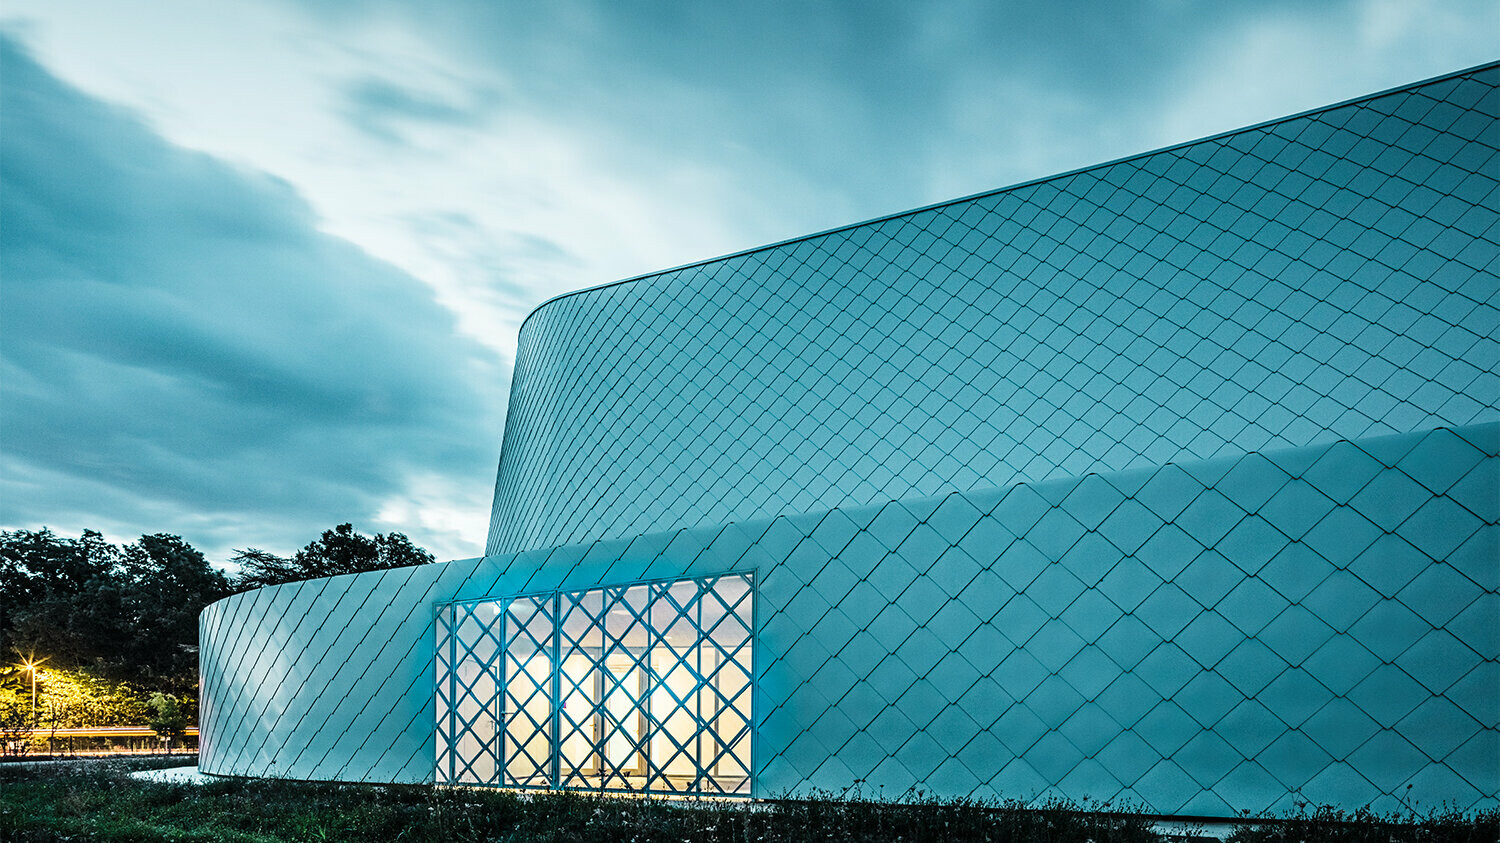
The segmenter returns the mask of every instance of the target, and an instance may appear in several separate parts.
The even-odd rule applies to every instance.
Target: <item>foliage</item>
[[[164,725],[181,716],[186,726],[197,720],[198,617],[205,605],[243,588],[351,572],[430,563],[434,557],[399,533],[364,537],[343,523],[286,559],[259,550],[244,551],[235,559],[245,570],[233,583],[180,536],[152,533],[122,547],[110,543],[90,529],[74,540],[46,530],[0,531],[0,655],[41,654],[47,665],[37,670],[37,708],[33,719],[29,675],[8,659],[0,667],[0,714],[24,712],[25,722],[44,728],[137,724],[147,719],[152,691],[161,692],[155,715]],[[161,708],[168,701],[178,709],[170,718]],[[179,729],[162,732],[175,738]]]
[[[131,780],[119,762],[90,762],[23,769],[0,764],[0,840],[49,841],[64,839],[222,841],[265,843],[296,840],[389,841],[635,841],[639,843],[698,841],[844,841],[991,841],[995,843],[1129,843],[1165,840],[1144,817],[1060,801],[1031,809],[1018,802],[948,801],[919,798],[899,803],[824,795],[816,799],[743,802],[641,799],[554,792],[521,793],[482,789],[327,784],[260,779],[223,779],[196,786]],[[1305,815],[1279,837],[1242,837],[1238,840],[1494,841],[1497,812],[1378,818],[1378,836],[1341,837],[1349,824],[1372,821],[1366,815]]]
[[[45,653],[62,662],[87,663],[99,655],[104,642],[118,640],[119,588],[119,549],[94,531],[85,531],[78,540],[61,538],[45,528],[39,531],[0,531],[0,645],[5,653],[29,651]]]
[[[1264,822],[1253,822],[1238,826],[1227,840],[1231,843],[1300,843],[1309,839],[1334,843],[1492,843],[1500,839],[1500,808],[1468,814],[1451,807],[1440,808],[1424,815],[1413,812],[1382,814],[1365,807],[1348,813],[1331,806],[1321,806],[1309,813],[1305,804],[1293,813]]]
[[[125,624],[138,633],[131,636],[128,660],[147,676],[158,675],[187,676],[196,681],[197,663],[198,617],[204,606],[230,594],[230,584],[226,576],[209,565],[201,553],[179,537],[165,534],[142,535],[138,542],[124,548],[122,565],[126,584],[124,604],[126,611]]]
[[[176,698],[156,691],[149,697],[148,704],[153,712],[148,719],[148,726],[158,735],[166,739],[166,745],[169,750],[174,741],[182,735],[189,724],[186,713]]]
[[[315,578],[432,563],[435,559],[429,552],[415,545],[403,534],[396,532],[366,536],[354,531],[352,525],[345,523],[324,532],[320,538],[310,543],[289,559],[255,548],[238,551],[231,561],[239,566],[241,571],[235,582],[235,590],[245,590]]]
[[[0,699],[0,755],[25,754],[29,746],[31,715],[29,707],[11,699]]]
[[[522,793],[409,786],[336,785],[259,779],[227,779],[196,786],[141,782],[126,777],[118,766],[90,764],[14,772],[0,766],[0,839],[41,841],[73,837],[102,840],[371,841],[639,841],[777,841],[976,840],[1061,843],[1159,841],[1144,819],[1123,813],[1103,816],[1069,811],[1063,802],[1035,812],[1013,804],[923,801],[911,804],[822,800],[762,803],[636,799],[565,793]]]
[[[106,542],[99,533],[86,530],[78,540],[64,538],[45,530],[0,531],[0,653],[45,653],[57,668],[86,668],[101,677],[178,688],[191,687],[196,681],[197,617],[203,606],[230,593],[228,580],[180,537],[165,534],[143,535],[139,541],[121,548]]]
[[[129,684],[109,681],[79,670],[69,671],[41,664],[37,669],[37,725],[41,728],[64,728],[103,725],[136,724],[144,721],[146,710],[145,702],[139,690]],[[30,678],[24,671],[9,668],[0,672],[0,705],[13,704],[25,710],[29,722],[31,709]]]
[[[44,729],[148,723],[171,743],[196,719],[198,616],[204,606],[233,592],[229,579],[180,536],[148,534],[122,548],[106,541],[100,533],[88,529],[76,540],[42,530],[0,531],[0,654],[42,654],[47,664],[35,670],[36,699],[33,707],[31,674],[12,663],[0,664],[0,747],[24,752],[22,733],[33,726]],[[330,530],[288,560],[253,549],[240,554],[246,571],[236,582],[241,588],[318,576],[428,563],[434,558],[400,533],[366,537],[344,524]]]

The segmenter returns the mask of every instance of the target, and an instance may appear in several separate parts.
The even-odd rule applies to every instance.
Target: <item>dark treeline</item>
[[[236,583],[236,591],[314,578],[431,563],[435,558],[424,549],[415,545],[403,534],[396,532],[368,537],[354,532],[351,524],[342,524],[331,530],[325,531],[320,538],[287,559],[255,548],[239,551],[231,560],[240,570]]]
[[[85,668],[102,679],[150,683],[180,691],[197,681],[197,614],[204,606],[231,593],[231,580],[208,564],[203,555],[179,537],[165,534],[148,535],[122,548],[108,542],[97,532],[86,530],[79,539],[64,538],[45,530],[0,532],[0,644],[6,654],[43,658],[56,668]]]
[[[138,541],[117,547],[97,532],[87,530],[77,539],[56,535],[47,529],[0,531],[0,652],[10,668],[3,677],[8,685],[18,681],[12,661],[44,658],[49,668],[81,671],[99,679],[196,698],[198,615],[207,604],[239,591],[316,577],[433,562],[433,556],[399,533],[364,537],[343,523],[288,558],[254,549],[240,551],[229,561],[238,571],[230,575],[210,565],[202,554],[179,536],[164,534],[142,535]]]

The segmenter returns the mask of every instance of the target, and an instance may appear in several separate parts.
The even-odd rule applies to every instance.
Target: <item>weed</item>
[[[408,785],[349,785],[265,779],[224,779],[197,786],[133,780],[127,772],[147,765],[137,760],[0,769],[0,841],[136,840],[221,841],[244,843],[297,841],[501,843],[587,843],[594,840],[632,843],[813,843],[986,841],[990,843],[1139,843],[1163,840],[1147,817],[1118,807],[1053,800],[1035,806],[1012,800],[943,800],[916,789],[894,798],[866,795],[861,782],[841,791],[754,802],[671,800],[554,792],[521,792]],[[1341,814],[1327,809],[1236,829],[1236,843],[1280,843],[1297,840],[1398,843],[1450,840],[1495,842],[1500,811],[1469,815],[1454,811],[1405,820],[1363,812]]]
[[[1247,822],[1235,828],[1226,843],[1296,843],[1313,840],[1335,843],[1495,843],[1500,840],[1500,809],[1492,808],[1471,814],[1447,806],[1424,813],[1411,810],[1382,814],[1365,807],[1349,812],[1325,805],[1316,807],[1300,802],[1293,812],[1263,821]]]

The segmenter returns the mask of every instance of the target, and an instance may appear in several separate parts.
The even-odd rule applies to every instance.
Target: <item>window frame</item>
[[[440,785],[748,799],[756,795],[758,602],[755,568],[721,572],[499,594],[434,603],[434,781]],[[628,751],[639,782],[607,761],[609,742],[619,737],[603,720],[609,659],[623,652],[631,658],[626,672],[640,674],[629,717],[639,724]],[[513,657],[512,608],[530,606],[522,628],[537,652],[545,653],[546,677],[522,668],[535,689],[522,701],[507,694]],[[541,722],[526,712],[532,730],[519,750],[537,771],[510,770],[508,743],[516,741],[506,714],[509,706],[530,708],[544,685],[549,716]],[[563,713],[569,695],[585,693],[584,685],[591,687],[588,744],[578,764],[564,758],[564,743],[580,737],[580,722]],[[697,636],[691,665],[678,654],[658,676],[657,659],[675,651],[664,643],[669,632],[686,619]],[[630,608],[625,632],[611,637],[610,615],[639,587],[647,594],[641,610]],[[605,642],[597,654],[589,652],[582,685],[566,674],[564,659],[576,657],[592,635]],[[691,708],[668,687],[668,678],[681,665],[696,682]],[[710,635],[732,614],[745,636],[736,643],[721,644]],[[672,736],[666,722],[685,710],[692,719],[692,734],[683,744]],[[728,710],[743,723],[733,735],[713,736],[710,729]],[[715,593],[721,581],[742,581],[745,593],[733,600]],[[637,652],[623,641],[637,624],[645,631],[646,641]],[[563,629],[577,611],[584,612],[584,632],[577,636]],[[542,641],[529,632],[539,613],[545,615],[549,629]],[[653,697],[668,694],[667,715],[652,719]],[[545,733],[546,759],[536,759],[525,749]],[[668,595],[683,583],[695,589],[687,605]],[[726,695],[719,683],[742,673],[743,687]],[[706,623],[704,604],[724,609],[718,621]],[[691,760],[691,774],[666,772],[685,757]],[[493,605],[493,620],[476,620],[482,603]],[[476,658],[476,643],[494,642],[494,651]],[[720,772],[726,762],[744,768],[744,775]],[[664,609],[672,614],[658,630],[655,613]],[[479,624],[472,642],[462,636],[470,623]],[[660,763],[653,759],[663,739],[667,758]],[[476,674],[466,682],[460,674],[471,663]],[[702,749],[706,742],[721,749],[710,758]],[[711,672],[703,669],[705,653],[716,662]],[[590,598],[601,603],[597,612],[583,607]],[[493,763],[493,776],[483,776],[485,763]],[[734,748],[743,741],[743,756]]]

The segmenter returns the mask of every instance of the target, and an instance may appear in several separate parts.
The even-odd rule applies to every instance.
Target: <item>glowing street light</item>
[[[31,722],[34,729],[36,722],[36,713],[37,701],[36,682],[37,676],[36,674],[37,662],[28,660],[23,663],[22,667],[30,673],[31,681]]]

